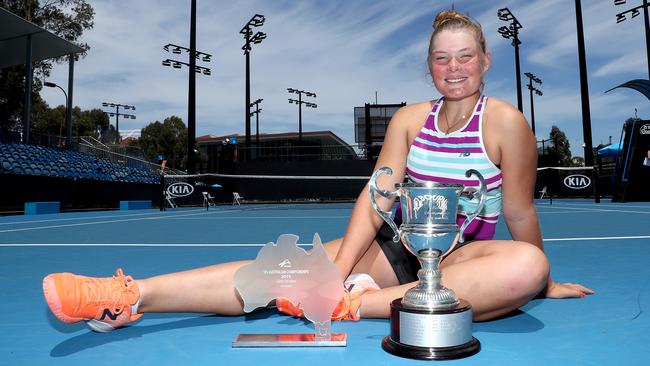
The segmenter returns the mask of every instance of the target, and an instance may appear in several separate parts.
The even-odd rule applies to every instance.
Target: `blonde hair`
[[[476,40],[484,54],[486,53],[487,49],[485,36],[479,23],[468,15],[463,14],[454,10],[443,10],[436,15],[433,25],[434,29],[430,37],[427,61],[430,73],[432,72],[431,67],[431,60],[433,49],[433,44],[436,36],[444,30],[452,30],[467,29],[473,32]]]

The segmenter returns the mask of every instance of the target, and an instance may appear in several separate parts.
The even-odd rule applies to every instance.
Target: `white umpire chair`
[[[233,192],[233,205],[241,205],[241,200],[243,200],[243,197],[237,192]]]

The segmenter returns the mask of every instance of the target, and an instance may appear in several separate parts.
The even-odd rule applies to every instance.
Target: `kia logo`
[[[650,124],[646,124],[641,126],[639,131],[641,135],[650,135]]]
[[[180,183],[174,183],[167,187],[167,192],[170,196],[177,197],[183,197],[188,196],[192,194],[194,190],[194,187],[190,184],[182,182]]]
[[[564,185],[569,188],[572,189],[582,189],[588,187],[591,183],[591,179],[588,177],[584,175],[571,175],[564,178]]]

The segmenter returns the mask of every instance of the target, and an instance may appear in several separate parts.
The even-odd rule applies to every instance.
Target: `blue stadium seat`
[[[18,144],[6,144],[0,143],[0,167],[2,171],[18,174],[24,174],[71,177],[79,177],[89,179],[155,184],[159,183],[159,177],[157,173],[146,168],[140,169],[126,166],[122,163],[110,161],[98,158],[92,155],[76,151],[51,148],[41,146]]]

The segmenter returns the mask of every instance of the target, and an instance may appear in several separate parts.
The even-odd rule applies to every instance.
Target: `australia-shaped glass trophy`
[[[454,359],[470,356],[480,351],[480,342],[472,336],[472,306],[465,300],[459,299],[451,289],[442,286],[441,279],[442,272],[439,267],[442,253],[447,252],[455,243],[456,238],[462,242],[464,231],[482,210],[485,204],[486,188],[483,177],[476,170],[468,170],[465,175],[469,178],[474,175],[480,184],[478,191],[472,191],[460,184],[443,184],[432,182],[412,182],[395,184],[396,190],[392,192],[380,190],[377,186],[377,178],[382,174],[392,175],[392,170],[385,166],[374,171],[369,183],[369,191],[372,204],[379,215],[388,223],[395,233],[393,240],[396,243],[400,242],[412,253],[417,256],[422,268],[418,272],[419,284],[408,290],[402,298],[391,301],[390,334],[382,340],[382,348],[389,353],[406,358],[435,360]],[[385,198],[399,197],[402,216],[402,225],[398,228],[388,212],[382,210],[377,203],[375,194]],[[459,229],[457,222],[457,217],[459,197],[463,193],[472,194],[471,201],[478,203],[475,211],[467,214],[467,218]]]
[[[284,298],[303,309],[306,319],[313,323],[314,331],[309,333],[284,333],[276,334],[260,333],[238,334],[232,344],[234,348],[257,347],[341,347],[347,345],[347,335],[343,333],[331,333],[331,316],[344,293],[342,280],[338,269],[328,257],[318,234],[314,235],[311,254],[298,246],[298,235],[284,234],[278,237],[277,243],[269,242],[261,249],[253,262],[238,269],[234,276],[235,286],[244,303],[244,311],[248,313],[258,308],[265,307],[275,299]]]

